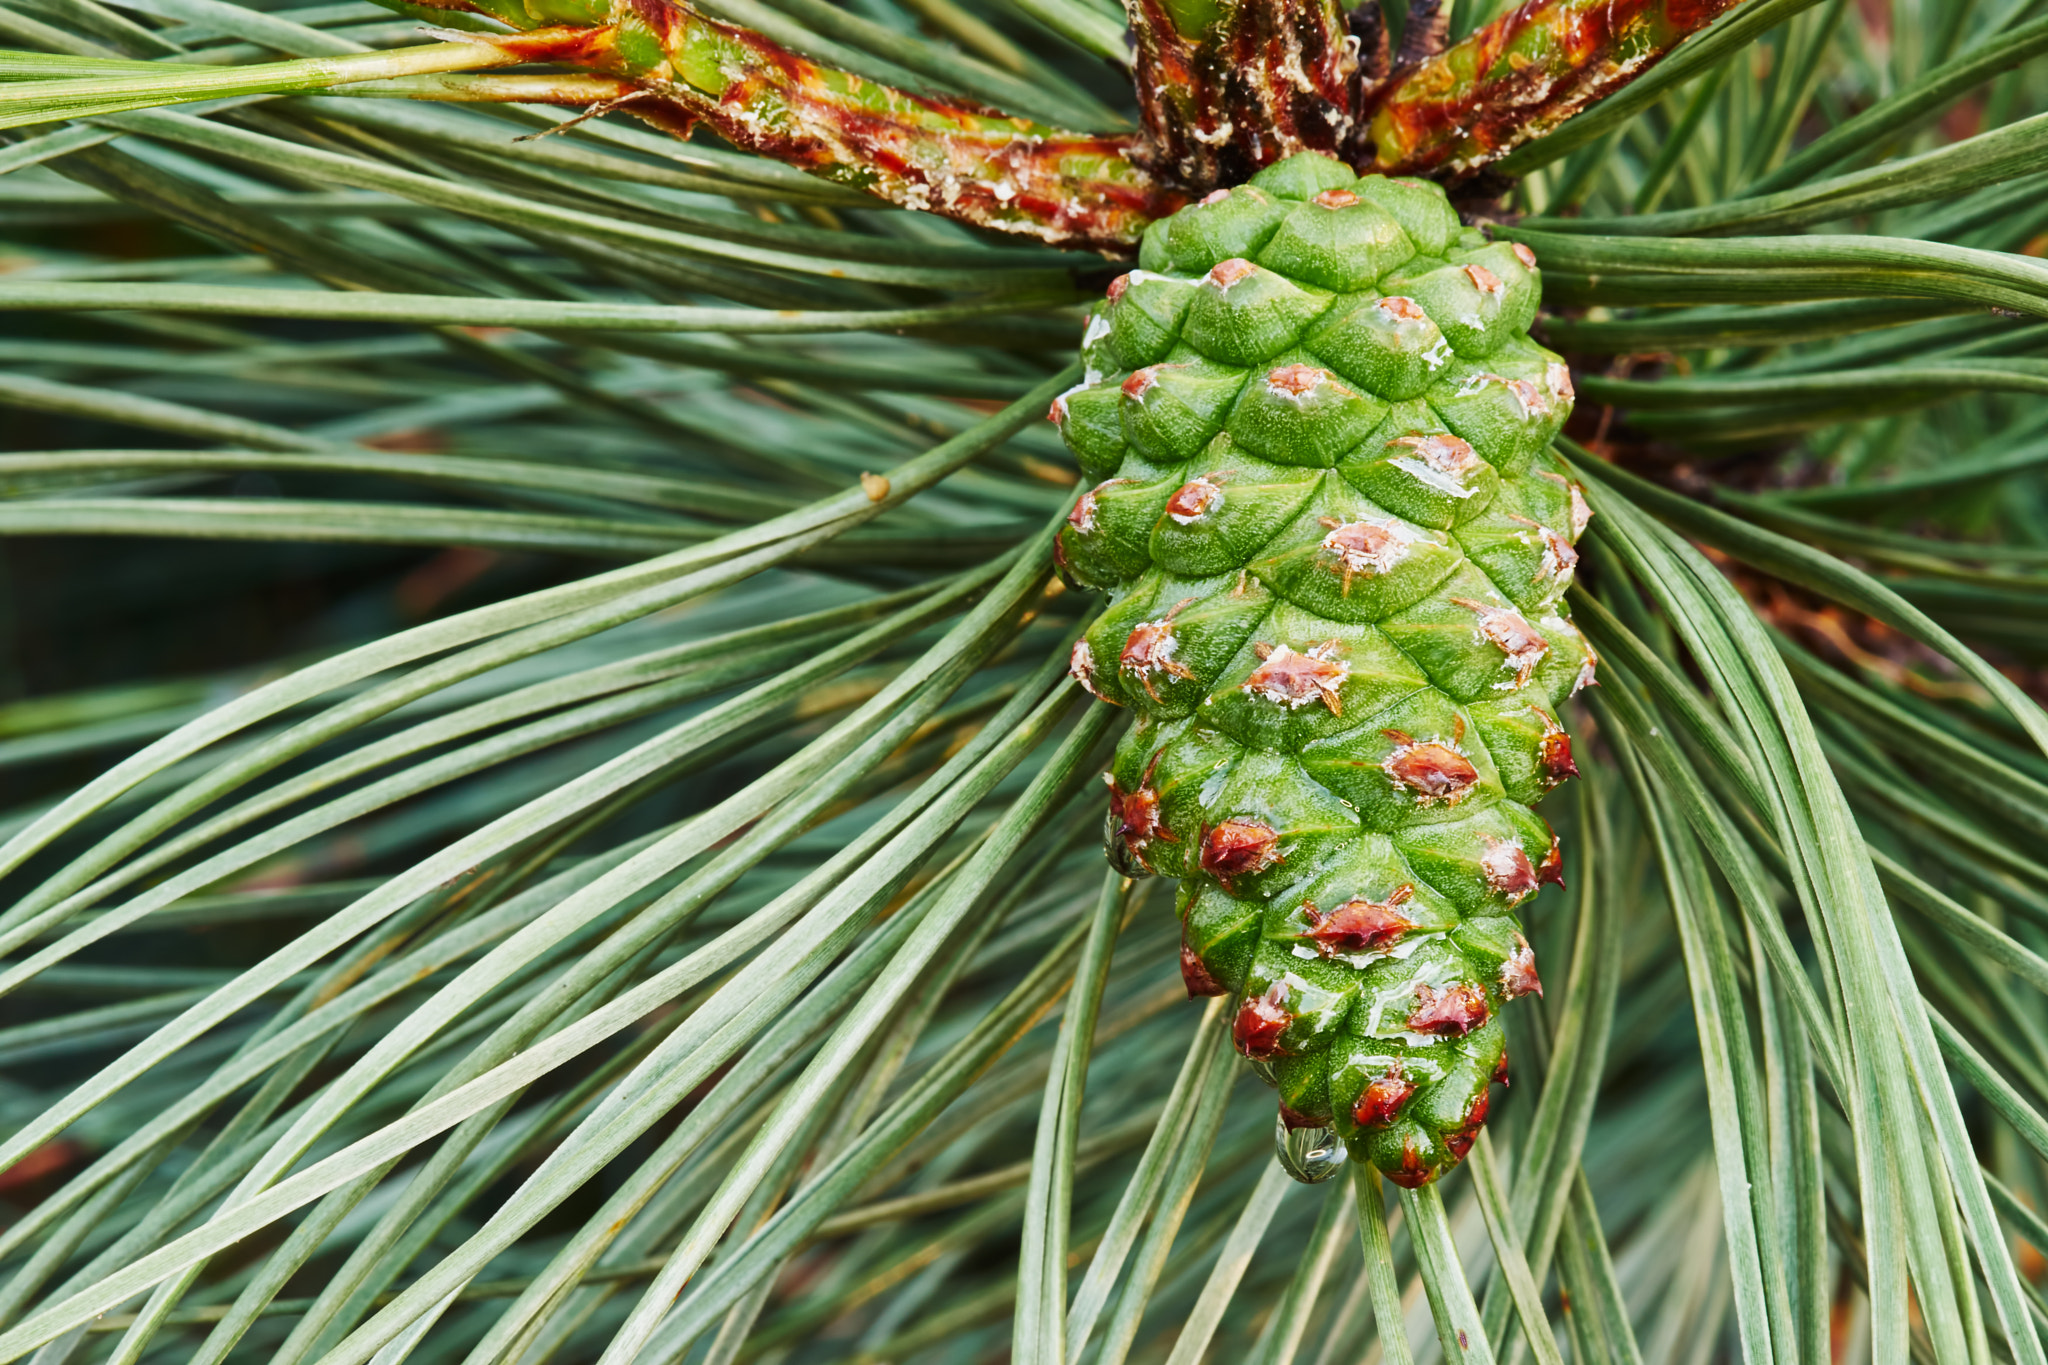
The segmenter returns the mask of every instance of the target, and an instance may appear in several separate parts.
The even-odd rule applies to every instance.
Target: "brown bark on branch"
[[[1188,197],[1136,162],[1131,139],[1065,131],[959,100],[903,91],[811,61],[750,30],[711,19],[681,0],[622,0],[598,15],[582,0],[437,0],[443,7],[472,9],[523,27],[540,20],[561,27],[504,41],[528,59],[563,62],[627,81],[641,93],[623,107],[649,122],[683,136],[701,121],[729,142],[908,207],[1059,245],[1114,251],[1134,243],[1145,224],[1185,203]]]
[[[1695,32],[1741,0],[1531,0],[1438,55],[1400,69],[1372,94],[1360,165],[1388,172],[1470,172],[1551,131],[1573,115],[1629,84]]]
[[[1384,77],[1384,40],[1369,25],[1351,34],[1335,0],[1126,0],[1133,27],[1143,138],[1113,137],[1057,129],[959,100],[904,91],[819,64],[749,30],[711,19],[683,0],[431,0],[443,8],[475,10],[532,32],[502,41],[526,59],[564,62],[628,84],[630,112],[680,135],[706,123],[728,141],[901,205],[1062,246],[1126,252],[1149,223],[1210,188],[1239,181],[1265,165],[1301,150],[1327,151],[1364,170],[1463,174],[1492,162],[1624,86],[1740,0],[1533,0],[1440,53],[1418,57],[1416,44],[1403,43],[1404,61]]]
[[[1136,49],[1135,84],[1148,143],[1139,154],[1156,169],[1196,193],[1244,180],[1266,164],[1307,149],[1342,154],[1355,137],[1360,47],[1334,0],[1125,0]]]

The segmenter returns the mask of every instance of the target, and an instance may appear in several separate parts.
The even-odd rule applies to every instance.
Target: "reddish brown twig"
[[[525,28],[540,22],[564,26],[507,40],[527,59],[568,63],[628,81],[648,94],[626,106],[633,114],[681,135],[705,122],[729,142],[909,207],[1060,245],[1112,250],[1133,244],[1145,224],[1188,199],[1132,159],[1132,139],[1064,131],[960,101],[906,92],[813,62],[750,30],[709,19],[681,0],[630,0],[600,22],[575,0],[440,0],[444,7],[474,9]]]
[[[1350,40],[1342,11],[1333,0],[1126,0],[1135,44],[1136,89],[1148,142],[1140,153],[1154,168],[1195,192],[1239,182],[1269,163],[1305,149],[1341,153],[1354,139],[1359,88],[1357,43]]]
[[[1135,244],[1145,225],[1203,192],[1300,150],[1326,150],[1366,170],[1465,173],[1500,157],[1625,84],[1739,0],[1533,0],[1439,54],[1417,55],[1428,43],[1404,42],[1402,64],[1384,76],[1384,43],[1375,29],[1349,34],[1336,0],[1130,0],[1144,137],[1102,136],[1053,128],[959,100],[904,91],[819,64],[749,30],[710,19],[681,0],[429,0],[445,8],[481,11],[529,33],[502,40],[525,60],[561,61],[625,83],[642,94],[624,107],[679,135],[704,122],[732,143],[909,207],[1059,245],[1121,253]]]
[[[1375,170],[1466,173],[1492,162],[1630,83],[1685,39],[1741,0],[1531,0],[1440,54],[1399,71],[1373,94],[1365,153]]]

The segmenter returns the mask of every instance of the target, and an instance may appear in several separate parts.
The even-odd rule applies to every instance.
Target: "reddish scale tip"
[[[1347,561],[1355,561],[1358,567],[1380,562],[1392,551],[1404,547],[1405,543],[1402,537],[1388,526],[1366,521],[1357,521],[1337,524],[1323,539],[1320,547]]]
[[[1127,794],[1112,782],[1112,813],[1115,820],[1117,836],[1140,862],[1144,862],[1143,851],[1154,839],[1175,842],[1164,830],[1160,816],[1159,797],[1156,789],[1143,785]]]
[[[1490,1076],[1490,1084],[1499,1084],[1505,1086],[1509,1084],[1509,1066],[1507,1052],[1504,1048]]]
[[[1549,643],[1517,612],[1510,608],[1463,598],[1453,598],[1452,602],[1473,612],[1477,618],[1481,637],[1502,651],[1509,666],[1516,671],[1516,686],[1526,686],[1536,667],[1548,651]]]
[[[1482,1129],[1490,1107],[1490,1094],[1483,1091],[1476,1099],[1458,1129],[1446,1135],[1443,1139],[1446,1149],[1457,1159],[1461,1161],[1467,1156]]]
[[[1548,784],[1553,785],[1579,775],[1573,756],[1570,737],[1555,720],[1545,715],[1547,728],[1539,743],[1538,750],[1539,762]]]
[[[1561,362],[1553,361],[1546,366],[1545,381],[1555,395],[1563,401],[1572,401],[1575,397],[1575,391],[1568,366]],[[1578,529],[1583,530],[1583,524]]]
[[[1462,476],[1478,467],[1481,461],[1473,447],[1461,438],[1446,434],[1429,434],[1397,438],[1391,444],[1406,446],[1415,451],[1428,467],[1440,473]]]
[[[1106,296],[1113,303],[1121,299],[1131,284],[1131,274],[1128,272],[1115,278],[1107,287]]]
[[[1533,950],[1525,938],[1518,933],[1515,938],[1515,950],[1501,967],[1500,982],[1503,993],[1509,1000],[1530,994],[1542,996],[1543,990],[1536,968]]]
[[[1473,285],[1482,292],[1491,295],[1497,295],[1505,292],[1505,286],[1498,276],[1484,266],[1477,263],[1469,263],[1463,269]]]
[[[1462,1037],[1487,1022],[1490,1012],[1484,991],[1468,983],[1457,983],[1440,991],[1425,982],[1416,987],[1417,1006],[1405,1022],[1409,1031],[1444,1037]]]
[[[1334,378],[1328,371],[1302,363],[1297,363],[1272,369],[1265,379],[1272,390],[1300,398],[1312,392],[1323,383]]]
[[[1375,574],[1387,571],[1407,556],[1409,540],[1390,526],[1361,521],[1339,524],[1331,528],[1320,543],[1319,549],[1332,558],[1321,567],[1342,577],[1342,592],[1348,596],[1354,576],[1361,573]]]
[[[1391,893],[1385,902],[1374,902],[1363,897],[1355,897],[1327,913],[1320,912],[1312,903],[1305,903],[1301,910],[1311,927],[1306,935],[1323,955],[1377,952],[1389,946],[1417,927],[1414,922],[1398,912],[1398,907],[1413,897],[1414,887],[1404,884]]]
[[[1173,676],[1190,677],[1193,673],[1171,657],[1176,647],[1169,617],[1156,621],[1142,622],[1132,630],[1119,655],[1120,666],[1142,674],[1163,670]]]
[[[1504,378],[1496,376],[1508,387],[1527,416],[1538,416],[1548,414],[1551,410],[1551,404],[1541,388],[1531,381],[1518,378]]]
[[[1473,604],[1475,609],[1482,618],[1482,629],[1489,641],[1510,655],[1547,649],[1547,641],[1523,618],[1511,609]]]
[[[1551,562],[1553,576],[1561,579],[1576,568],[1579,559],[1575,546],[1560,533],[1550,528],[1539,528],[1539,534],[1544,544],[1547,556]]]
[[[1231,819],[1222,822],[1205,832],[1199,861],[1202,868],[1229,889],[1235,878],[1261,871],[1283,860],[1278,848],[1278,835],[1272,828],[1258,821]]]
[[[1487,836],[1485,849],[1480,858],[1480,868],[1491,890],[1513,901],[1535,892],[1540,884],[1534,867],[1521,847],[1515,842]]]
[[[1291,708],[1319,701],[1324,703],[1332,715],[1342,716],[1340,689],[1349,676],[1349,668],[1344,662],[1316,651],[1302,653],[1283,645],[1273,650],[1240,686],[1240,690]]]
[[[1143,395],[1157,382],[1159,366],[1150,366],[1135,371],[1122,383],[1121,390],[1124,396],[1133,399],[1142,399]]]
[[[1078,533],[1087,534],[1094,529],[1098,506],[1096,494],[1103,485],[1099,485],[1094,489],[1085,492],[1079,497],[1067,517],[1068,524]]]
[[[1183,522],[1192,521],[1207,512],[1221,496],[1223,491],[1209,476],[1201,476],[1182,485],[1169,500],[1165,508],[1166,513]]]
[[[1337,209],[1351,206],[1359,203],[1359,196],[1350,190],[1338,188],[1333,188],[1322,192],[1315,196],[1311,202],[1328,209]]]
[[[1546,883],[1554,884],[1563,889],[1565,885],[1561,847],[1560,841],[1553,832],[1549,847],[1543,859],[1536,867],[1536,879],[1539,884]]]
[[[1180,962],[1183,981],[1190,999],[1226,995],[1229,991],[1214,976],[1194,949],[1183,940],[1180,951]]]
[[[1416,1189],[1429,1182],[1437,1174],[1436,1170],[1425,1162],[1411,1135],[1404,1142],[1401,1164],[1397,1169],[1385,1172],[1386,1178],[1395,1184],[1405,1188]]]
[[[1538,263],[1536,254],[1527,245],[1517,242],[1512,245],[1512,250],[1525,268],[1532,270],[1536,269]]]
[[[1100,699],[1101,695],[1094,682],[1095,661],[1088,641],[1084,639],[1076,642],[1070,654],[1069,675],[1091,694]],[[1063,548],[1057,540],[1054,547],[1056,556],[1061,564],[1065,565]]]
[[[1354,1106],[1352,1117],[1360,1128],[1381,1128],[1391,1125],[1398,1117],[1400,1111],[1418,1088],[1396,1067],[1367,1085]]]
[[[1058,397],[1053,400],[1048,409],[1047,420],[1057,425],[1063,425],[1067,419],[1068,415],[1067,405],[1064,397]]]
[[[1240,1053],[1251,1059],[1268,1060],[1281,1055],[1280,1036],[1293,1020],[1293,1015],[1285,1008],[1286,992],[1283,984],[1277,983],[1264,995],[1246,998],[1233,1022],[1233,1040]]]
[[[1224,290],[1256,272],[1257,268],[1251,261],[1243,258],[1231,258],[1218,263],[1207,273],[1206,282]]]
[[[1575,696],[1586,687],[1598,685],[1597,670],[1600,661],[1589,645],[1582,642],[1582,654],[1581,665],[1575,677],[1570,695]]]
[[[1199,202],[1203,206],[1211,206],[1229,200],[1230,192],[1228,188],[1215,190],[1204,196]]]
[[[1440,801],[1447,805],[1456,805],[1479,781],[1478,770],[1467,757],[1440,741],[1414,743],[1399,731],[1384,731],[1400,745],[1384,765],[1385,771],[1396,781],[1416,792],[1418,804],[1432,805]]]
[[[1132,629],[1119,655],[1119,667],[1136,675],[1155,702],[1160,700],[1152,675],[1163,673],[1172,678],[1189,679],[1196,675],[1173,656],[1179,646],[1171,630],[1175,616],[1194,599],[1188,598],[1178,603],[1160,619],[1141,622]]]
[[[1414,322],[1427,320],[1427,314],[1414,299],[1403,296],[1389,296],[1380,299],[1377,304],[1378,308],[1398,321]]]

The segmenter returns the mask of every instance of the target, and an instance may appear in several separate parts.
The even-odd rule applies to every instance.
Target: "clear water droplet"
[[[1289,1128],[1283,1119],[1276,1117],[1274,1138],[1277,1157],[1286,1173],[1296,1181],[1307,1184],[1321,1183],[1337,1174],[1345,1164],[1347,1152],[1342,1140],[1329,1128]]]

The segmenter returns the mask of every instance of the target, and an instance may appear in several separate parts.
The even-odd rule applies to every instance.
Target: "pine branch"
[[[1530,0],[1437,55],[1398,70],[1370,101],[1369,165],[1386,172],[1471,172],[1552,131],[1569,118],[1629,84],[1689,37],[1740,0]]]
[[[710,19],[680,0],[639,0],[607,22],[518,39],[524,59],[566,62],[629,81],[637,88],[624,107],[654,125],[683,136],[701,121],[731,143],[902,205],[1063,246],[1113,250],[1131,245],[1145,224],[1187,199],[1133,160],[1133,138],[1066,131],[962,101],[903,91],[808,59],[751,30]],[[593,16],[574,0],[455,0],[446,7],[472,9],[524,28],[540,23],[589,24]]]
[[[899,89],[800,55],[763,34],[705,16],[684,0],[623,0],[602,10],[589,0],[435,0],[436,7],[489,14],[520,33],[383,53],[219,69],[140,63],[88,64],[27,53],[9,57],[61,78],[17,80],[0,98],[0,128],[263,91],[311,91],[358,84],[368,93],[621,107],[678,137],[705,123],[732,144],[894,203],[1063,247],[1127,253],[1148,223],[1203,193],[1301,150],[1329,151],[1356,165],[1389,172],[1469,173],[1538,137],[1635,78],[1738,0],[1535,0],[1440,53],[1442,24],[1434,0],[1415,0],[1392,74],[1377,4],[1361,5],[1348,25],[1335,0],[1130,0],[1142,136],[1073,132],[952,97]],[[584,69],[576,75],[421,79],[417,74],[540,61]],[[403,73],[410,83],[381,90],[368,83]]]
[[[1149,145],[1142,154],[1148,163],[1197,193],[1241,181],[1268,163],[1303,150],[1340,151],[1355,138],[1360,44],[1351,40],[1342,8],[1332,0],[1125,0],[1136,50],[1136,88]],[[1376,15],[1376,5],[1366,4],[1360,11]]]

